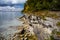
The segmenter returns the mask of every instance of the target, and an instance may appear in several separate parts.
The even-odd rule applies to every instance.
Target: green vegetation
[[[57,13],[53,13],[53,11],[57,11],[60,10],[60,0],[27,0],[25,4],[24,9],[21,11],[27,14],[32,14],[38,16],[39,16],[43,19],[45,19],[45,17],[49,17],[57,19],[60,17],[56,15],[58,14]]]
[[[60,32],[55,33],[58,35],[60,35]]]
[[[59,30],[58,32],[57,29],[55,29],[52,31],[52,35],[51,35],[49,40],[54,40],[54,35],[57,36],[59,36],[60,34]]]
[[[57,24],[56,24],[59,28],[60,26],[60,22],[57,22]]]
[[[27,0],[25,4],[25,6],[23,12],[34,12],[42,10],[60,10],[60,0]]]
[[[52,36],[50,36],[50,40],[54,40],[54,37]]]
[[[53,35],[57,33],[57,30],[55,28],[52,32]]]
[[[52,36],[51,34],[50,38],[44,40],[54,40],[53,34]]]
[[[55,29],[52,31],[53,36],[54,34],[59,35],[60,35],[60,32]]]

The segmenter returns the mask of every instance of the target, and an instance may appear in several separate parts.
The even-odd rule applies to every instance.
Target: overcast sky
[[[23,7],[22,3],[23,4],[27,1],[25,0],[0,0],[0,10],[3,10],[8,8],[9,9],[13,8],[12,9],[18,8],[22,9]],[[15,6],[15,4],[16,4],[16,5]],[[12,5],[13,5],[13,6],[12,7]]]
[[[9,3],[13,4],[24,3],[27,1],[25,0],[0,0],[0,4],[11,4]]]

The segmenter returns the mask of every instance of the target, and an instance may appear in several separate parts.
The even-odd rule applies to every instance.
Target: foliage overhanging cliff
[[[55,10],[60,10],[60,0],[27,0],[25,4],[24,8],[22,12],[34,12],[42,10],[52,10],[57,11]]]

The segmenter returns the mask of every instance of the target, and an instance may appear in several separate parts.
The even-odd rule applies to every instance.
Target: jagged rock
[[[21,34],[24,34],[25,32],[24,28],[21,32]]]
[[[29,40],[27,39],[35,40],[33,39],[38,40],[36,38],[28,38],[32,36],[33,37],[33,36],[36,37],[29,32],[30,31],[26,32],[28,30],[24,30],[24,29],[20,32],[16,33],[12,40]]]
[[[19,38],[19,40],[28,40],[28,39],[31,39],[31,40],[37,40],[38,37],[38,40],[44,40],[46,38],[46,39],[50,37],[52,31],[54,29],[54,26],[55,24],[52,19],[50,20],[50,18],[46,18],[46,20],[41,19],[40,17],[37,16],[34,16],[34,15],[28,15],[29,16],[25,15],[20,18],[21,21],[23,22],[23,27],[24,29],[22,29],[22,31],[21,31],[16,34],[15,35],[14,37],[15,37],[15,39],[17,40],[16,38]],[[19,36],[15,36],[19,34]],[[37,35],[37,37],[35,35]],[[35,37],[35,38],[34,38]],[[35,39],[36,38],[36,39]]]

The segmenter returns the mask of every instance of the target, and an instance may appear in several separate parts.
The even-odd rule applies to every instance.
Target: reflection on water
[[[10,21],[16,19],[16,18],[21,16],[22,14],[19,12],[1,12],[0,10],[0,26],[6,23],[3,22],[8,21]]]
[[[21,25],[23,23],[20,21],[16,19],[20,17],[24,14],[22,14],[19,12],[4,12],[0,11],[0,33],[1,33],[6,37],[8,37],[9,34],[13,34],[14,32],[15,30],[16,32],[16,26]],[[8,28],[11,26],[13,26],[13,28]]]

